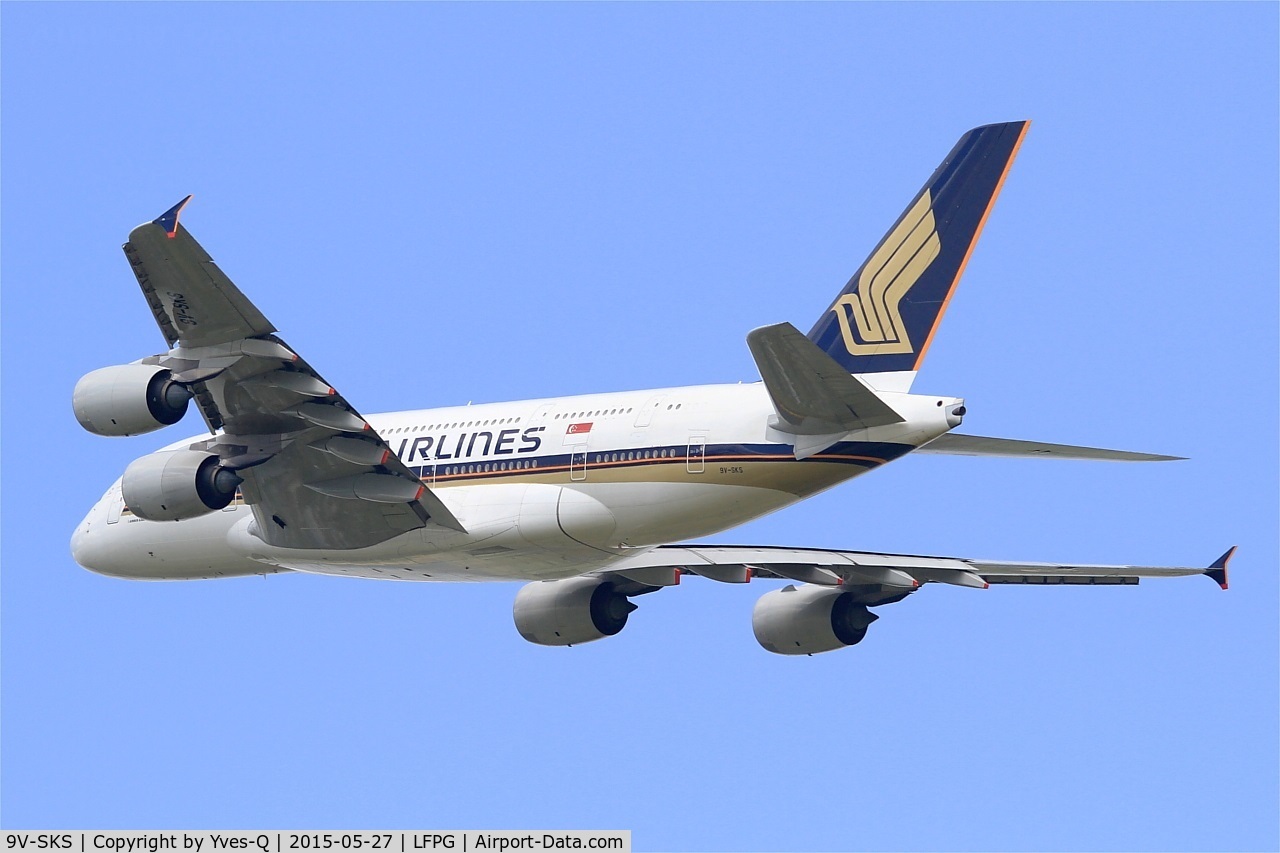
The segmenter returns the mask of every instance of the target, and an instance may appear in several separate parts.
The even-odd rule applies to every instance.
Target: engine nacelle
[[[629,613],[637,608],[623,595],[615,591],[613,583],[593,577],[578,577],[529,583],[520,589],[514,602],[514,619],[519,633],[529,642],[552,646],[566,646],[589,642],[619,633],[626,624]]]
[[[231,502],[242,479],[231,470],[220,466],[218,456],[200,451],[180,450],[149,454],[136,460],[126,468],[122,481],[122,496],[125,504],[136,516],[153,521],[173,521],[200,516],[226,507]]]
[[[864,639],[868,626],[879,617],[856,601],[853,593],[841,591],[837,588],[819,586],[787,587],[763,595],[754,606],[752,617],[753,631],[758,642],[768,651],[788,655],[805,655],[829,651],[857,644]]]
[[[78,421],[87,431],[104,436],[125,436],[146,433],[177,422],[185,415],[191,393],[188,387],[173,381],[170,370],[157,365],[129,364],[102,368],[84,375],[77,383],[73,393],[73,407]]]

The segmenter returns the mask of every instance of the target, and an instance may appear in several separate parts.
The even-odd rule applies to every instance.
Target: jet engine
[[[514,605],[514,619],[519,633],[529,642],[551,646],[569,646],[596,640],[619,633],[626,624],[629,613],[637,608],[626,596],[616,591],[612,582],[593,577],[577,577],[566,579],[528,583],[518,592]]]
[[[879,617],[855,600],[855,595],[829,586],[790,586],[768,593],[757,601],[752,614],[753,631],[758,642],[768,651],[786,655],[815,654],[854,645],[864,638],[869,625]]]
[[[169,370],[161,366],[134,363],[103,368],[88,373],[78,381],[73,393],[73,407],[78,421],[87,431],[104,436],[126,436],[146,433],[177,422],[184,416],[192,394],[186,386],[174,381]]]
[[[137,516],[152,521],[172,521],[199,516],[224,508],[231,502],[242,479],[233,470],[219,466],[218,455],[190,450],[156,452],[135,460],[126,468],[122,481],[122,494],[125,505]]]

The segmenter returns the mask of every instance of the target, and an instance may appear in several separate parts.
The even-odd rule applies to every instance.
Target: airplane
[[[783,655],[809,655],[857,645],[882,607],[935,583],[982,589],[1001,584],[1131,585],[1141,579],[1206,574],[1225,590],[1231,549],[1207,568],[1009,562],[809,548],[688,544],[783,508],[911,453],[1160,462],[1177,457],[955,433],[966,413],[964,399],[909,391],[1030,124],[1018,121],[978,127],[964,134],[806,336],[788,322],[757,328],[746,336],[761,382],[678,387],[363,415],[286,342],[178,221],[190,195],[156,219],[135,228],[122,248],[169,349],[157,355],[87,373],[75,386],[72,408],[84,429],[101,436],[132,436],[176,424],[193,401],[209,430],[132,461],[73,532],[70,549],[79,565],[101,574],[131,579],[176,580],[296,572],[405,581],[525,581],[512,607],[517,631],[532,643],[567,647],[616,635],[626,625],[636,598],[696,576],[727,584],[765,578],[791,582],[760,597],[752,612],[753,631],[762,648]]]

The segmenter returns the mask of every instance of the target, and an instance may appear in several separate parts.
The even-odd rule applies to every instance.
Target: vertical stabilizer
[[[807,336],[851,374],[897,374],[896,390],[906,390],[922,361],[1030,122],[1022,121],[976,127],[963,136]],[[871,376],[872,385],[884,384]]]

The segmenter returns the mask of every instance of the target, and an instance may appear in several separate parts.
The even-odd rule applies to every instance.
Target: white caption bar
[[[129,831],[81,831],[5,831],[3,853],[160,853],[165,850],[186,853],[312,853],[319,851],[360,851],[364,853],[439,853],[507,853],[511,851],[608,851],[612,853],[631,853],[631,832],[627,830],[536,830],[294,831],[269,830],[195,831],[157,830]]]

